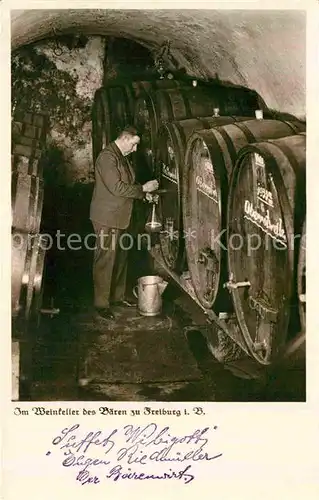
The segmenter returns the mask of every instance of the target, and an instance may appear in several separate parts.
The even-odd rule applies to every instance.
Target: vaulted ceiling
[[[305,117],[306,14],[302,11],[202,10],[112,10],[96,9],[80,10],[70,9],[68,10],[26,10],[12,11],[12,49],[56,34],[67,33],[80,33],[131,38],[153,50],[167,40],[171,41],[171,52],[176,61],[190,73],[199,76],[213,76],[217,74],[220,79],[246,85],[257,90],[264,98],[269,107],[294,114],[301,117]]]

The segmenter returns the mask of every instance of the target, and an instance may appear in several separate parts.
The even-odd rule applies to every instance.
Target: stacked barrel
[[[40,234],[40,230],[44,191],[41,167],[41,155],[45,145],[48,122],[46,116],[33,113],[16,113],[12,123],[12,180],[11,184],[12,214],[12,313],[13,319],[23,319],[22,324],[26,325],[29,320],[37,319],[42,299],[42,279],[44,266],[45,252],[47,245],[45,237]]]

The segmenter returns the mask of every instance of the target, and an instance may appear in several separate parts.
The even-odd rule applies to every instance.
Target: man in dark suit
[[[151,180],[142,185],[135,182],[135,174],[127,156],[136,150],[140,140],[137,131],[134,127],[129,126],[122,131],[116,140],[103,149],[97,159],[95,167],[95,185],[90,208],[90,217],[97,237],[93,268],[94,296],[94,305],[99,316],[105,319],[113,319],[114,315],[110,309],[110,304],[123,303],[130,305],[125,299],[127,264],[127,251],[122,237],[130,222],[134,199],[143,199],[145,194],[147,199],[151,199],[150,193],[158,189],[158,180]]]

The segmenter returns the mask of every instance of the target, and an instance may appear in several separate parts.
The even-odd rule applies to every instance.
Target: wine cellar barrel
[[[37,233],[40,228],[44,194],[43,181],[40,177],[26,174],[21,174],[16,172],[12,174],[11,190],[12,210],[12,227],[18,230],[33,233]]]
[[[295,236],[300,235],[306,207],[305,194],[306,136],[301,134],[246,146],[240,153],[233,173],[229,196],[227,226],[227,241],[229,280],[225,285],[231,294],[239,326],[244,340],[250,353],[261,364],[270,364],[282,354],[287,338],[292,296],[295,288],[294,247]]]
[[[27,253],[25,263],[21,286],[20,305],[23,311],[24,317],[26,321],[32,320],[37,321],[41,309],[43,290],[43,277],[46,251],[48,247],[49,241],[47,235],[36,235],[31,239],[31,244]]]
[[[306,329],[306,219],[303,226],[300,244],[299,251],[298,263],[297,280],[297,286],[299,306],[299,311],[301,330],[304,333]]]
[[[184,243],[182,223],[182,174],[184,166],[185,153],[187,140],[195,130],[207,129],[233,122],[237,120],[244,120],[247,118],[223,117],[207,117],[190,119],[172,122],[162,125],[159,130],[157,147],[155,155],[156,175],[160,183],[160,188],[165,191],[160,197],[159,207],[160,211],[160,215],[163,225],[164,230],[160,233],[159,240],[162,254],[164,261],[168,267],[180,273],[183,264],[184,250]]]
[[[132,105],[130,101],[130,95],[127,91],[128,89],[124,86],[115,86],[113,87],[102,87],[96,91],[92,108],[92,142],[93,156],[94,164],[102,149],[111,141],[115,139],[120,129],[131,121],[132,111]]]
[[[29,237],[28,233],[15,232],[13,229],[11,237],[12,241],[11,262],[11,308],[12,316],[15,317],[19,314],[20,308],[20,298],[22,283],[28,250]]]
[[[260,105],[260,100],[257,93],[243,87],[238,87],[224,86],[221,84],[206,84],[195,87],[185,87],[173,89],[165,89],[146,92],[137,99],[135,106],[134,122],[142,136],[139,149],[147,167],[150,172],[154,171],[155,154],[158,130],[161,124],[172,121],[178,121],[196,117],[214,115],[217,108],[220,115],[225,116],[236,115],[249,117],[255,115],[255,111]]]
[[[251,120],[242,122],[236,122],[212,129],[194,132],[188,140],[185,158],[185,166],[183,174],[183,225],[187,230],[190,236],[185,240],[185,244],[188,267],[196,294],[202,305],[207,308],[211,308],[215,301],[221,284],[220,279],[222,270],[224,266],[224,259],[226,224],[226,211],[228,191],[228,183],[240,149],[250,143],[293,135],[304,130],[305,126],[300,122],[287,122],[276,120]]]
[[[177,80],[164,79],[162,80],[139,81],[125,82],[115,82],[110,85],[102,87],[95,92],[94,100],[92,108],[92,147],[94,164],[102,149],[110,142],[114,140],[121,129],[125,126],[133,122],[136,100],[141,94],[149,92],[152,90],[177,88],[185,84]]]

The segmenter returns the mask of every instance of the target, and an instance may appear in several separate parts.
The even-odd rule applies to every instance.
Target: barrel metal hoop
[[[209,121],[203,118],[199,117],[197,118],[202,124],[204,129],[210,129],[212,128],[209,122],[207,122]]]
[[[299,134],[300,132],[300,127],[297,127],[293,122],[284,120],[279,120],[281,121],[287,125],[295,134]]]
[[[246,138],[248,143],[252,143],[256,142],[256,138],[246,125],[242,122],[238,122],[234,124],[237,127],[243,132]]]
[[[235,147],[230,137],[222,126],[217,129],[223,138],[225,142],[233,164],[236,162],[237,156],[237,152]]]

